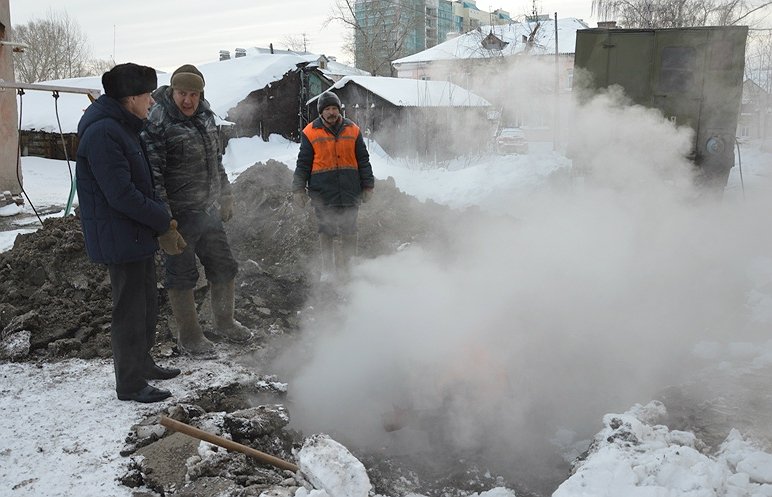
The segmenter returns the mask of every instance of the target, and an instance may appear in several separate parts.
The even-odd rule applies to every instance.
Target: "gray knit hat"
[[[330,91],[326,91],[319,96],[317,102],[317,110],[320,115],[325,108],[329,106],[336,106],[340,111],[342,107],[341,101],[338,96]]]
[[[192,64],[186,64],[181,66],[173,72],[170,82],[173,89],[188,91],[204,92],[205,80],[202,73]]]

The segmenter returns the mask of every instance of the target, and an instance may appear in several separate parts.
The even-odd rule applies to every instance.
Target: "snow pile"
[[[638,404],[623,414],[606,414],[603,419],[605,428],[597,434],[585,460],[578,463],[573,475],[556,490],[552,497],[572,497],[583,496],[606,497],[631,496],[641,497],[670,496],[715,497],[766,496],[772,495],[772,457],[744,439],[737,430],[732,430],[715,458],[699,452],[700,441],[691,433],[674,430],[656,423],[667,415],[664,404],[655,401],[643,406]]]
[[[7,217],[14,216],[23,212],[24,209],[23,206],[13,203],[0,207],[0,217]]]
[[[340,444],[324,434],[317,434],[306,439],[298,455],[299,466],[301,471],[315,488],[324,490],[327,494],[310,494],[312,495],[336,497],[359,497],[366,496],[372,487],[363,464],[357,459]]]

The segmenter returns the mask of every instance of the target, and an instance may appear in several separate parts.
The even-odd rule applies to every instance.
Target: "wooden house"
[[[457,85],[447,82],[371,76],[349,76],[341,79],[329,89],[338,95],[344,106],[344,114],[358,124],[367,138],[375,140],[392,157],[419,157],[425,159],[445,160],[483,150],[489,145],[483,137],[492,134],[492,124],[488,119],[489,103],[484,99]],[[316,116],[316,97],[309,102],[309,116]]]

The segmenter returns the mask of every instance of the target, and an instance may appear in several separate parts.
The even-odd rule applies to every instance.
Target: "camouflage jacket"
[[[172,89],[165,85],[158,88],[152,95],[156,103],[151,110],[142,136],[146,143],[148,156],[153,172],[157,193],[170,207],[173,216],[190,211],[206,211],[217,203],[221,196],[231,194],[230,184],[222,163],[222,153],[213,113],[208,103],[203,97],[195,114],[190,117],[185,116],[177,107],[172,98]]]

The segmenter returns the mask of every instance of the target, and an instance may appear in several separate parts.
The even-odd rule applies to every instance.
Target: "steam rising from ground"
[[[754,284],[749,269],[752,260],[770,254],[769,206],[725,203],[698,195],[691,185],[691,165],[683,158],[689,148],[690,132],[676,129],[655,111],[620,105],[618,95],[607,94],[574,111],[572,157],[584,160],[594,174],[583,181],[556,181],[554,186],[498,205],[499,216],[481,216],[474,225],[459,226],[455,243],[442,255],[415,246],[394,255],[361,262],[347,290],[347,300],[337,314],[304,330],[313,355],[292,380],[293,422],[309,432],[325,431],[348,443],[374,447],[406,445],[422,433],[424,446],[447,446],[463,452],[538,458],[560,427],[576,431],[581,438],[596,433],[603,413],[624,411],[636,402],[647,402],[663,387],[677,382],[690,366],[690,350],[702,340],[740,341],[751,328],[744,305]],[[407,427],[390,433],[384,430],[384,421],[405,423]]]

